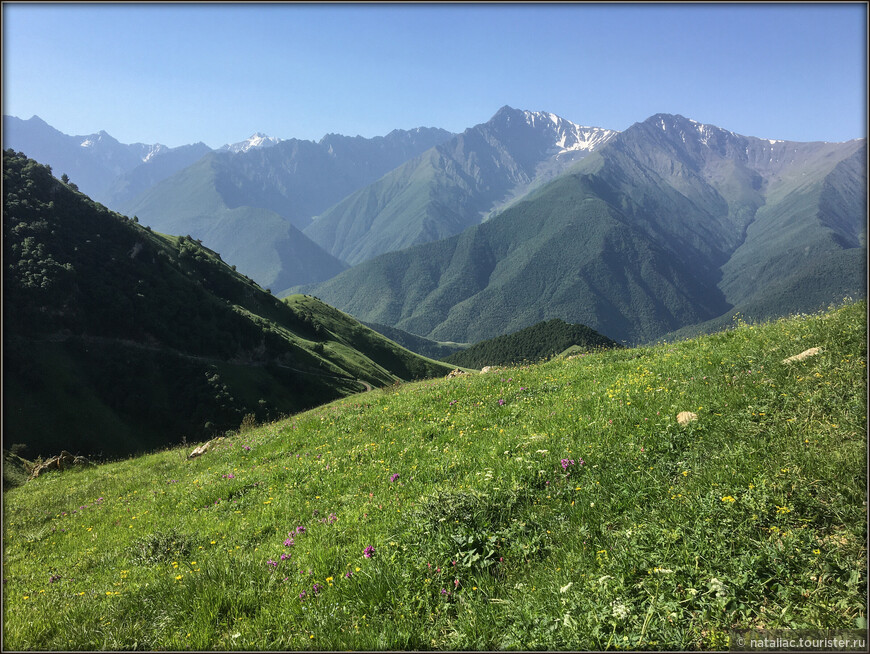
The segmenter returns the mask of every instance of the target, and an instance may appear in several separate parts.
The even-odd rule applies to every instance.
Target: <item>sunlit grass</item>
[[[730,627],[854,628],[866,615],[866,304],[862,301],[819,316],[802,316],[761,325],[738,324],[728,331],[692,341],[618,351],[366,393],[230,437],[219,448],[188,462],[186,450],[176,449],[78,471],[44,475],[4,495],[4,642],[9,649],[716,649]],[[812,347],[822,348],[818,355],[785,365],[782,360]],[[698,418],[680,427],[675,416],[690,410]]]

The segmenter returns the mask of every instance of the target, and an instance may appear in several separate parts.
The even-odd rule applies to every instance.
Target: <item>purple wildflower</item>
[[[566,458],[562,458],[564,459],[561,459],[561,465],[564,471],[570,466],[575,465],[575,461],[574,460],[570,460]]]
[[[448,593],[448,591],[446,589],[442,588],[440,592],[441,595],[447,595]]]
[[[370,545],[365,548],[364,553],[365,558],[372,558],[375,552],[375,550],[373,546]]]
[[[280,556],[280,558],[282,561],[291,558],[291,555],[290,555],[286,553],[282,553]]]
[[[396,473],[390,476],[390,482],[392,483],[396,481],[399,477],[399,473]]]
[[[498,401],[499,406],[503,406],[505,404],[505,400],[500,398]]]
[[[298,526],[295,531],[298,534],[303,534],[306,532],[306,528],[303,526]]]
[[[306,590],[305,592],[304,590],[299,593],[299,597],[302,601],[303,600],[305,599],[307,595]]]
[[[344,574],[345,579],[346,578],[350,578],[353,576],[353,572],[351,571],[349,571]]]
[[[267,562],[267,564],[273,566],[273,567],[277,567],[278,564],[279,563],[270,559]]]
[[[318,594],[322,589],[322,585],[318,583],[315,583],[312,588],[313,594]]]

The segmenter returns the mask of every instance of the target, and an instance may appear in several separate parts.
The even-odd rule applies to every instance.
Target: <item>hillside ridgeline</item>
[[[160,235],[96,203],[52,176],[50,170],[20,153],[4,151],[4,442],[28,445],[28,456],[57,454],[62,448],[77,454],[125,455],[177,443],[183,438],[198,439],[237,427],[249,413],[259,421],[276,418],[373,386],[446,373],[450,366],[416,356],[313,298],[298,297],[282,302],[223,262],[220,256],[189,237]]]

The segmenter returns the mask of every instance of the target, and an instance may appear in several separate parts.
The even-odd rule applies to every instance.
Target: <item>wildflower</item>
[[[364,553],[365,558],[372,558],[375,552],[374,547],[370,545],[365,548]]]
[[[399,477],[399,473],[396,473],[390,476],[390,482],[392,483],[396,481]]]
[[[291,547],[295,545],[293,538],[291,537],[285,540],[283,544],[287,547]]]
[[[614,601],[611,606],[612,606],[612,615],[619,620],[624,620],[629,616],[631,612],[629,608],[625,605],[618,601]]]
[[[306,532],[306,528],[303,526],[298,526],[295,531],[296,531],[297,534],[303,534]]]
[[[727,502],[732,503],[736,501],[736,499],[729,495],[727,496],[723,496],[721,499],[722,502]]]
[[[446,589],[442,588],[440,592],[441,595],[447,595],[448,593],[448,591]]]
[[[313,594],[318,594],[322,589],[322,585],[318,583],[315,583],[312,588]]]
[[[724,584],[718,579],[714,577],[710,579],[709,585],[710,589],[715,592],[717,597],[721,597],[726,594],[726,590]]]
[[[284,553],[283,552],[280,556],[280,558],[282,561],[291,558],[291,555]]]
[[[60,580],[61,578],[62,577],[58,574],[56,575],[52,575],[49,580],[49,583],[55,583],[55,582]]]
[[[349,571],[344,574],[345,579],[346,578],[351,578],[353,574],[353,572]]]
[[[562,458],[564,459],[561,459],[561,466],[565,471],[570,466],[575,465],[575,461],[574,460],[570,460],[566,458]]]
[[[274,560],[269,559],[267,562],[267,564],[272,566],[275,567],[278,565],[278,562],[272,561]]]
[[[299,598],[302,600],[304,600],[307,596],[306,590],[305,592],[304,590],[299,593]]]
[[[505,404],[505,400],[500,398],[498,401],[499,406],[503,406]]]

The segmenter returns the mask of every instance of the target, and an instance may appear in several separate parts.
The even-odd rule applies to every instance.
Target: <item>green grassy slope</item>
[[[466,349],[446,357],[444,361],[464,367],[479,368],[489,365],[507,365],[534,362],[559,354],[573,346],[576,352],[620,346],[618,344],[584,325],[568,324],[558,318],[541,322],[516,332],[479,342]]]
[[[260,420],[298,411],[371,386],[390,385],[393,381],[447,374],[450,366],[421,358],[383,338],[312,298],[282,302],[224,263],[216,253],[186,237],[166,236],[146,229],[92,201],[53,178],[47,168],[19,154],[5,152],[4,163],[4,443],[26,443],[32,456],[55,454],[62,448],[85,454],[123,455],[235,428],[248,413]]]
[[[212,451],[190,462],[181,448],[82,470],[46,474],[4,494],[4,646],[10,649],[480,650],[727,649],[729,628],[866,629],[866,302],[819,315],[748,325],[692,341],[607,352],[481,375],[422,382],[338,401],[304,414],[232,436]],[[823,349],[815,356],[786,365],[782,360],[814,346]],[[698,417],[682,427],[675,418],[682,410]]]

